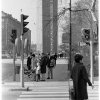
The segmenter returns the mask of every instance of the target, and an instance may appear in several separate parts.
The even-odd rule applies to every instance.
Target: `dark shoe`
[[[46,78],[49,79],[50,79],[50,77]]]

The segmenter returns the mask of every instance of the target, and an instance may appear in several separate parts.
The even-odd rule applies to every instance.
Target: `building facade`
[[[42,0],[37,0],[37,23],[36,21],[37,29],[37,51],[40,53],[44,52],[42,50],[42,43],[43,45],[42,40]]]
[[[21,23],[16,19],[12,17],[13,16],[4,12],[2,12],[2,50],[6,50],[4,51],[8,50],[6,51],[12,51],[13,46],[10,40],[11,37],[10,36],[12,32],[13,29],[16,30],[17,36],[18,38],[21,34],[21,30],[20,26],[21,28]]]
[[[58,4],[58,0],[37,0],[37,50],[45,53],[48,53],[52,51],[53,52],[57,52],[57,43],[58,45],[57,41],[58,43],[57,38],[58,38],[57,34],[58,30],[57,19],[57,14]]]
[[[17,38],[20,38],[21,34],[21,22],[14,18],[13,18],[11,14],[8,14],[2,11],[2,51],[11,52],[12,52],[13,48],[13,45],[10,40],[12,32],[12,30],[16,30]],[[24,39],[27,38],[28,38],[30,46],[31,44],[31,31],[30,30],[24,35]]]
[[[43,42],[42,40],[43,46],[43,52],[46,53],[51,53],[49,52],[53,53],[57,52],[57,41],[58,35],[57,34],[58,30],[57,19],[58,3],[58,0],[42,0],[42,25],[43,33],[42,34],[43,38],[42,36]]]
[[[42,30],[43,28],[42,33],[42,44],[43,42],[42,46],[44,46],[42,48],[44,53],[50,52],[50,0],[42,0]]]

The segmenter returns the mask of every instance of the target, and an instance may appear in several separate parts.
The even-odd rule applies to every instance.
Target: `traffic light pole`
[[[13,75],[13,81],[16,81],[16,70],[15,66],[16,68],[15,63],[16,56],[15,53],[15,42],[13,45],[13,59],[14,71],[14,75],[13,73],[14,77]]]
[[[20,77],[21,86],[24,87],[24,67],[23,69],[24,65],[23,67],[24,63],[24,52],[23,48],[24,50],[23,45],[24,47],[23,38],[23,34],[22,36],[23,32],[23,17],[21,13],[21,47],[22,47],[21,51],[22,49],[21,54],[21,64]]]
[[[22,49],[21,62],[21,75],[20,73],[21,77],[20,75],[21,86],[24,87],[24,71],[23,66],[24,68],[23,64],[24,66],[24,59],[23,46],[23,37],[21,37],[21,43],[22,47],[21,45]]]
[[[68,80],[69,92],[70,90],[70,81],[71,75],[72,63],[71,58],[72,60],[72,54],[71,56],[72,52],[71,54],[72,50],[72,37],[71,24],[71,0],[70,1],[70,5],[69,3],[70,7],[70,10],[69,8],[70,14],[70,35],[69,39],[70,37],[69,42],[69,47],[70,45],[69,52],[69,65],[68,65],[69,67],[68,71],[69,69],[69,74],[68,72],[69,76],[68,74],[69,80]],[[69,100],[71,100],[71,97],[69,93]]]
[[[91,68],[90,73],[91,77],[91,81],[93,84],[93,42],[94,41],[90,40],[90,62]]]
[[[25,20],[29,17],[27,15],[21,14],[21,48],[22,46],[21,53],[21,69],[20,76],[21,86],[24,87],[24,43],[23,36],[29,29],[25,27],[29,22],[25,22],[24,20]]]
[[[93,62],[93,23],[91,21],[91,28],[90,41],[90,62],[91,68],[90,72],[91,78],[91,82],[94,83],[94,77],[93,79],[94,75]],[[96,21],[96,19],[92,11],[90,9],[89,11],[92,17],[93,21]]]

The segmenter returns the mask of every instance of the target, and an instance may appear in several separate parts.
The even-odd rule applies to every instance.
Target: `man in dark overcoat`
[[[40,69],[42,77],[42,81],[45,81],[46,67],[47,63],[47,58],[45,54],[43,52],[42,55],[40,62],[40,66],[41,68]]]
[[[49,58],[47,66],[48,70],[48,78],[46,79],[53,79],[53,70],[56,65],[56,63],[54,55],[51,55]]]
[[[75,92],[75,100],[84,100],[88,99],[87,87],[87,83],[90,84],[88,85],[93,87],[92,84],[89,79],[88,76],[86,69],[82,62],[83,56],[79,54],[76,54],[75,57],[75,64],[73,68],[72,69],[71,77],[73,81],[73,85]]]
[[[27,59],[27,66],[28,70],[31,70],[31,64],[32,54],[31,52]]]

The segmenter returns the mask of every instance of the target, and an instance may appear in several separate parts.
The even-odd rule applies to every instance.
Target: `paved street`
[[[54,70],[54,77],[53,81],[63,81],[67,79],[67,74],[66,76],[67,72],[67,60],[63,59],[58,59],[57,61],[57,65]],[[13,80],[13,69],[14,71],[13,63],[13,59],[3,59],[2,62],[2,78],[3,82],[12,82]],[[19,80],[20,76],[18,73],[16,76],[16,81],[20,81],[20,78]],[[32,80],[27,77],[28,76],[23,76],[26,78],[23,80],[27,81],[31,81]],[[17,59],[16,61],[16,65],[20,65],[20,59]],[[26,67],[26,58],[24,62],[24,63]],[[47,78],[47,74],[46,72],[46,76]]]

